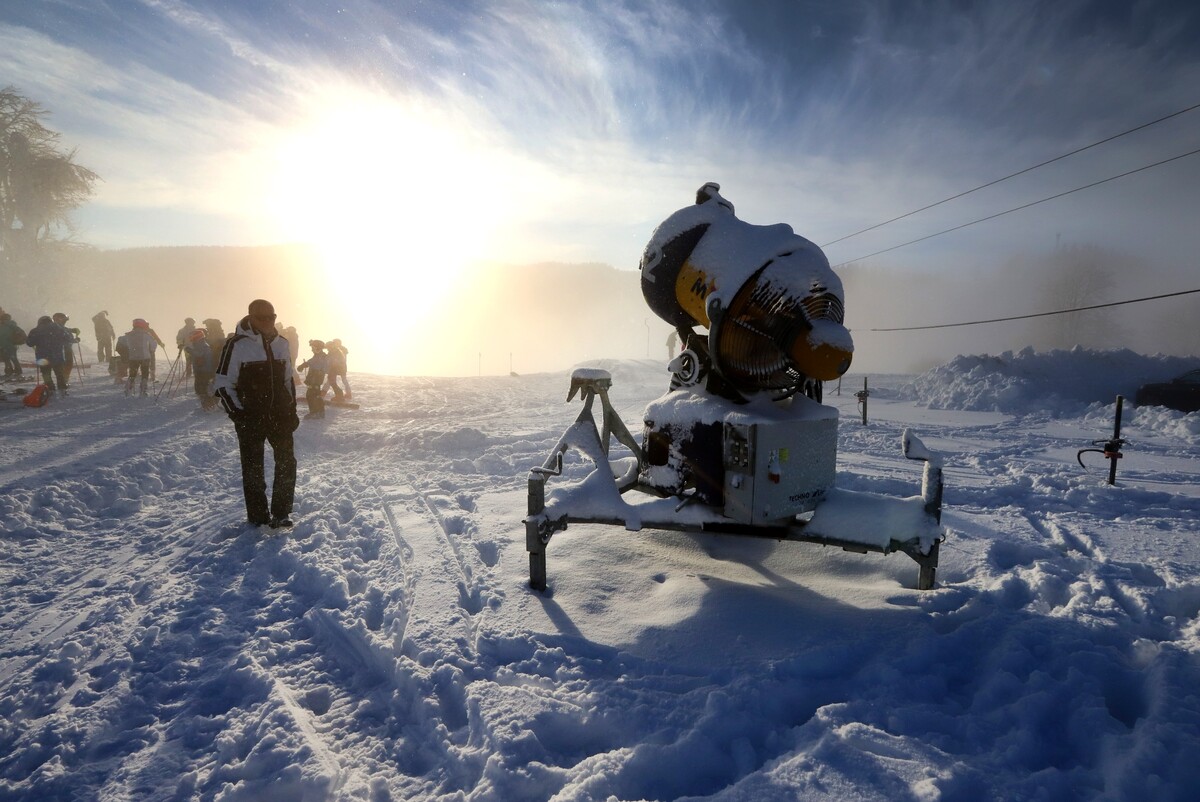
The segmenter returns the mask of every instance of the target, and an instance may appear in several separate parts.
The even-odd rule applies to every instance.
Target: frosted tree
[[[22,95],[11,85],[0,90],[0,265],[11,288],[14,280],[26,285],[39,285],[47,249],[72,241],[73,230],[69,214],[90,197],[97,174],[75,162],[75,150],[64,150],[60,143],[60,134],[46,127],[42,120],[49,114],[40,104]]]

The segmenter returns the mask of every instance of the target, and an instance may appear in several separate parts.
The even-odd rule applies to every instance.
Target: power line
[[[887,328],[873,328],[868,331],[875,332],[897,332],[968,326],[1049,316],[1090,310],[1186,295],[1200,292],[1200,288],[1191,290],[1095,305],[1062,310],[975,321],[907,327]]]
[[[1114,140],[1157,124],[1190,111],[1200,108],[1200,103],[1189,107],[1077,149],[1003,177],[981,185],[875,225],[860,230],[824,244],[823,248],[900,220],[997,184]]]
[[[1146,170],[1200,153],[1200,148],[1189,152],[1157,162],[1051,196],[962,224],[860,257],[842,262],[834,267],[839,267],[876,256],[980,223],[987,221],[1049,201],[1053,200]]]

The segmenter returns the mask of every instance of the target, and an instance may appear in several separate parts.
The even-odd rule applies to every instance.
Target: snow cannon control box
[[[731,412],[728,406],[699,389],[683,388],[667,394],[647,407],[643,440],[645,459],[638,481],[667,495],[684,496],[689,489],[697,501],[721,510],[725,519],[742,524],[776,524],[791,522],[798,515],[815,509],[836,479],[837,411],[799,396],[786,403],[747,404]]]

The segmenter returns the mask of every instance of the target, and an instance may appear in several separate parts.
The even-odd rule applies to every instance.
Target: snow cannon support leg
[[[559,441],[542,466],[531,469],[528,480],[528,499],[526,524],[526,542],[530,565],[530,587],[543,592],[547,587],[546,547],[553,533],[567,529],[569,513],[565,512],[555,518],[548,517],[545,511],[545,485],[548,477],[561,475],[563,468],[563,454],[573,447],[595,464],[597,470],[611,471],[608,459],[610,442],[612,437],[631,450],[640,468],[644,458],[640,447],[611,404],[607,391],[612,385],[611,375],[604,370],[580,368],[573,373],[567,402],[580,395],[584,405],[576,420]],[[601,428],[597,426],[593,406],[598,396],[601,403]],[[621,491],[614,482],[611,492],[618,499]]]
[[[917,436],[906,429],[903,435],[903,453],[906,458],[924,462],[922,485],[922,496],[925,512],[940,524],[944,482],[942,460],[941,455],[929,450]],[[922,553],[916,546],[905,550],[919,565],[917,590],[929,590],[934,588],[942,537],[938,537],[926,553]]]
[[[531,471],[528,481],[528,503],[527,508],[528,516],[525,520],[527,550],[529,554],[530,587],[539,591],[545,591],[547,586],[546,543],[542,538],[541,526],[545,503],[545,473]]]

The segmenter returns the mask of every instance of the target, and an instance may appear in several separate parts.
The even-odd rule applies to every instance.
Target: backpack
[[[13,345],[22,345],[26,343],[27,339],[26,332],[20,327],[16,325],[12,326],[11,338]]]
[[[32,388],[23,398],[24,405],[31,407],[40,407],[45,406],[49,399],[49,386],[43,383],[39,383]]]

